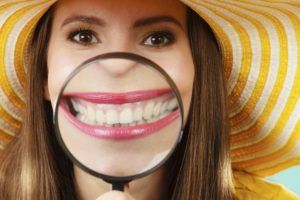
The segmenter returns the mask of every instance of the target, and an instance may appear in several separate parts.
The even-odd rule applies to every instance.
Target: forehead
[[[171,16],[175,18],[184,25],[185,21],[185,16],[186,6],[178,0],[83,0],[60,0],[56,6],[55,17],[54,21],[61,21],[73,15],[86,15],[99,17],[107,21],[111,21],[120,20],[126,23],[126,21],[130,22],[135,19],[140,18],[159,15],[166,15]]]

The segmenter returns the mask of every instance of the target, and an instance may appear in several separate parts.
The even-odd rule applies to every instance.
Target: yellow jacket
[[[242,200],[277,200],[296,200],[300,199],[300,197],[283,186],[279,184],[273,183],[271,182],[250,174],[240,171],[235,171],[234,174],[234,180],[235,194],[237,199]]]

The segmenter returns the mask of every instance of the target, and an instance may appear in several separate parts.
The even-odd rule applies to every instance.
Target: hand
[[[97,198],[96,200],[134,200],[134,198],[130,195],[128,193],[117,191],[110,191],[106,193]]]

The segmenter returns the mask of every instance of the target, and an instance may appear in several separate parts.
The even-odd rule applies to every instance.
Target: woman
[[[120,1],[116,2],[98,1],[60,1],[43,15],[36,27],[29,49],[31,59],[28,66],[28,85],[25,115],[19,138],[13,141],[2,156],[1,171],[1,199],[94,199],[102,195],[107,189],[105,183],[99,183],[97,178],[88,175],[72,164],[63,153],[54,138],[51,122],[52,111],[51,102],[59,88],[57,82],[64,80],[62,70],[65,63],[61,63],[60,56],[68,57],[73,66],[94,55],[112,51],[129,51],[140,54],[155,61],[162,66],[170,66],[169,63],[175,62],[175,69],[165,69],[175,81],[186,103],[185,110],[190,106],[190,111],[182,142],[168,163],[158,171],[142,179],[131,182],[126,192],[138,199],[232,199],[231,171],[229,155],[227,119],[226,96],[221,58],[214,35],[207,24],[192,11],[177,1],[155,1]],[[150,16],[172,16],[162,21],[154,20],[154,23],[133,23]],[[105,20],[101,21],[94,18],[70,17],[75,13],[79,13],[84,16],[96,16]],[[101,198],[109,198],[105,195],[116,195],[115,193],[107,193]],[[137,24],[144,25],[137,28],[131,28]],[[235,99],[234,95],[230,94],[231,100]],[[177,75],[187,73],[185,77]],[[231,60],[224,55],[226,61]],[[242,185],[237,181],[236,185]]]

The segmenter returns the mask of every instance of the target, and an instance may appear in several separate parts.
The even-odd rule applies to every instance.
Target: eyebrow
[[[183,28],[179,21],[173,17],[169,16],[161,15],[163,16],[156,16],[140,19],[134,22],[133,27],[136,28],[152,25],[154,24],[166,22],[173,23],[183,29]],[[106,25],[105,21],[99,18],[92,16],[77,15],[68,18],[64,20],[61,26],[61,28],[66,25],[72,23],[77,22],[81,22],[94,25],[102,26],[106,26]]]
[[[102,19],[95,17],[91,16],[77,15],[75,16],[73,16],[68,18],[64,20],[61,26],[61,28],[66,25],[76,22],[81,22],[89,24],[101,26],[105,26],[106,24]]]
[[[161,15],[163,16],[157,16],[149,17],[142,19],[140,19],[135,22],[133,26],[135,28],[139,27],[146,26],[159,23],[168,22],[174,23],[174,24],[178,26],[182,29],[184,29],[183,28],[179,21],[173,17],[169,16]]]

